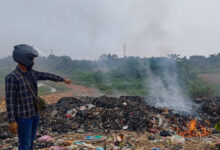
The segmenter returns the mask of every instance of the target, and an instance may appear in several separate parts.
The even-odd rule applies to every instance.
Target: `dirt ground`
[[[200,74],[199,77],[200,77],[204,80],[210,83],[220,83],[220,74]]]
[[[52,104],[57,102],[61,97],[69,97],[86,96],[99,96],[100,94],[100,92],[98,90],[91,88],[86,87],[81,85],[73,84],[67,85],[63,83],[56,83],[61,85],[64,86],[65,86],[70,89],[70,90],[61,93],[57,92],[42,96],[46,101],[48,104]],[[6,111],[5,105],[5,101],[4,98],[0,98],[0,112],[2,112]]]
[[[48,104],[52,104],[57,102],[60,98],[65,97],[69,97],[86,96],[99,96],[99,91],[95,89],[86,87],[81,85],[73,84],[67,85],[63,83],[57,83],[62,85],[65,86],[70,89],[71,90],[69,90],[65,92],[59,93],[60,92],[56,93],[52,93],[44,96],[41,96],[46,100]]]

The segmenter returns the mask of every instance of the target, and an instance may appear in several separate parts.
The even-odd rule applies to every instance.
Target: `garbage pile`
[[[50,106],[43,114],[41,118],[40,125],[40,132],[43,134],[47,134],[51,132],[61,133],[72,132],[108,132],[111,130],[117,130],[144,131],[150,131],[154,128],[161,129],[165,129],[170,132],[175,131],[175,127],[182,127],[195,118],[191,116],[181,116],[181,115],[172,113],[172,111],[165,108],[161,109],[156,108],[149,106],[146,102],[146,98],[142,97],[134,96],[123,96],[119,98],[102,96],[103,97],[81,97],[77,98],[71,97],[64,97],[59,100],[56,104]],[[219,118],[220,114],[220,99],[202,101],[200,114],[202,119],[201,120],[197,119],[198,131],[200,126],[204,126],[207,128],[213,127],[216,122]]]
[[[214,128],[217,121],[220,120],[220,98],[196,100],[194,101],[200,106],[200,110],[198,112],[199,117],[197,119],[193,116],[184,116],[177,114],[166,108],[157,108],[150,106],[146,103],[147,99],[148,98],[136,96],[131,96],[111,97],[104,96],[100,97],[63,97],[55,104],[49,106],[41,115],[38,133],[38,138],[44,139],[45,137],[52,140],[45,143],[39,142],[35,143],[35,148],[38,149],[54,146],[72,146],[64,143],[72,138],[68,135],[78,135],[86,137],[91,133],[99,135],[101,134],[109,140],[110,142],[113,141],[113,146],[120,146],[121,142],[117,143],[119,135],[122,131],[124,136],[131,140],[129,145],[134,147],[140,143],[132,144],[132,139],[128,138],[128,133],[130,134],[136,133],[136,138],[133,139],[133,143],[137,139],[140,133],[147,133],[143,135],[145,139],[144,143],[151,141],[152,142],[159,143],[164,140],[180,143],[185,143],[187,139],[205,137],[220,133]],[[8,132],[7,123],[7,116],[5,112],[0,114],[0,145],[10,143],[13,148],[16,144],[17,139]],[[83,138],[81,136],[80,144],[85,145]],[[65,139],[63,143],[59,144],[60,139]],[[78,142],[74,140],[69,142],[70,143]],[[213,140],[211,137],[208,141]],[[213,136],[218,140],[217,136]],[[118,135],[113,134],[118,132]],[[114,140],[110,139],[114,137]],[[162,142],[163,146],[164,142]],[[51,136],[44,136],[49,135]]]
[[[213,124],[220,120],[220,99],[218,96],[217,98],[209,99],[202,100],[204,101],[200,103],[202,103],[201,106],[202,104],[201,108],[200,115],[203,120],[207,120],[206,119],[210,121],[211,124]]]
[[[152,123],[150,121],[151,116],[156,113],[160,113],[160,110],[145,105],[145,99],[142,97],[120,97],[122,98],[107,97],[103,96],[103,97],[94,98],[90,97],[80,97],[79,99],[75,98],[66,97],[62,98],[55,104],[51,106],[43,113],[42,118],[40,123],[41,127],[43,133],[48,132],[56,132],[61,133],[73,131],[80,132],[86,132],[90,131],[95,132],[107,132],[110,130],[115,130],[126,129],[136,131],[143,130],[147,130],[152,127]]]

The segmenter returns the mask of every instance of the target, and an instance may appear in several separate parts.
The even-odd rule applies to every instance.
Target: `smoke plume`
[[[162,75],[159,75],[155,73],[152,69],[150,65],[147,67],[148,77],[148,87],[150,90],[150,98],[146,101],[151,105],[158,107],[167,108],[171,109],[176,113],[186,114],[190,114],[194,113],[193,110],[193,103],[188,96],[184,95],[180,86],[178,78],[177,68],[176,64],[176,60],[171,58],[170,59],[164,58],[162,58],[156,61],[156,62],[158,66],[162,71]]]

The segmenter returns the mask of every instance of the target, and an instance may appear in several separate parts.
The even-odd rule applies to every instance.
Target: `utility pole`
[[[54,55],[53,50],[54,49],[50,49],[50,55]]]
[[[124,43],[123,45],[123,49],[124,59],[126,56],[126,43]]]

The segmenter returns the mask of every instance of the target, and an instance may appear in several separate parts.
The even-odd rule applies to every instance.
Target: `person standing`
[[[32,69],[34,62],[34,57],[38,57],[38,53],[36,49],[30,45],[24,44],[20,44],[15,46],[14,47],[13,54],[13,58],[16,63],[17,61],[17,65],[15,70],[8,74],[5,78],[5,95],[6,105],[8,117],[9,126],[9,130],[13,133],[18,134],[19,142],[18,146],[18,150],[33,150],[33,143],[36,138],[36,134],[38,126],[39,118],[39,113],[37,108],[34,102],[35,99],[38,94],[37,81],[40,80],[50,80],[56,82],[64,82],[69,85],[72,81],[51,73],[41,72]],[[29,87],[27,84],[28,81]]]

